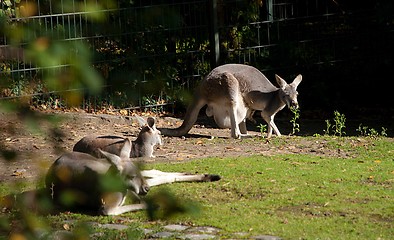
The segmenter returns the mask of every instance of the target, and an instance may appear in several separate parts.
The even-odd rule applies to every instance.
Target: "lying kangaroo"
[[[247,135],[246,123],[246,119],[251,117],[255,110],[261,111],[261,116],[268,124],[268,131],[267,138],[271,137],[273,129],[278,136],[282,136],[274,122],[275,114],[286,106],[291,107],[298,108],[297,96],[298,94],[296,90],[302,79],[302,75],[298,75],[291,84],[287,84],[281,77],[275,75],[279,88],[275,87],[259,70],[251,66],[239,64],[228,64],[217,67],[210,72],[200,84],[196,90],[193,102],[188,107],[185,118],[181,126],[175,129],[161,129],[162,135],[175,136],[182,136],[189,132],[191,128],[196,121],[200,110],[203,106],[207,105],[206,112],[207,116],[213,116],[215,121],[220,128],[231,128],[231,136],[234,138],[239,138]]]
[[[91,135],[83,138],[76,143],[73,148],[73,151],[78,152],[82,152],[90,154],[96,157],[104,157],[99,151],[99,149],[118,155],[120,154],[121,147],[123,146],[124,138],[117,136],[101,136]],[[156,128],[155,123],[155,118],[149,117],[146,122],[145,126],[143,126],[136,140],[132,142],[132,148],[130,152],[130,158],[145,157],[153,157],[154,146],[158,144],[162,146],[161,132]]]
[[[64,207],[75,207],[95,209],[101,214],[106,215],[118,215],[123,213],[145,209],[146,205],[144,203],[124,205],[126,195],[128,190],[135,194],[141,195],[145,195],[151,187],[163,184],[176,182],[205,181],[215,181],[220,180],[220,176],[216,175],[188,175],[184,173],[169,173],[153,170],[140,171],[132,162],[129,157],[132,145],[131,141],[126,138],[123,143],[119,156],[100,150],[99,151],[106,158],[102,159],[96,158],[86,153],[72,152],[60,156],[52,165],[49,169],[45,180],[47,189],[49,190],[54,201]],[[121,184],[108,184],[108,176],[115,177]],[[73,196],[73,202],[66,201],[67,197]]]

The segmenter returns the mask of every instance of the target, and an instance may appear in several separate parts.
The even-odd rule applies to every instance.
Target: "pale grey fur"
[[[131,143],[129,139],[125,139],[119,156],[106,152],[100,150],[105,157],[104,159],[99,159],[85,153],[75,152],[67,153],[59,157],[52,165],[48,171],[46,178],[46,187],[51,193],[53,199],[57,204],[69,206],[65,202],[64,204],[62,195],[68,192],[74,194],[74,200],[71,205],[74,207],[89,208],[98,210],[100,214],[107,215],[116,215],[145,208],[145,204],[141,204],[123,205],[126,197],[127,189],[137,194],[145,194],[149,191],[149,186],[138,169],[132,162],[129,157],[131,147]],[[113,192],[108,192],[103,189],[101,184],[101,179],[111,171],[114,171],[114,176],[118,175],[124,189]]]
[[[125,139],[119,155],[112,154],[101,150],[99,150],[105,158],[103,159],[96,158],[86,153],[74,152],[67,153],[59,157],[52,165],[49,169],[45,180],[47,188],[55,202],[66,207],[71,207],[62,201],[65,193],[71,193],[75,196],[72,206],[76,207],[93,209],[97,210],[99,214],[108,215],[118,215],[123,213],[145,209],[147,205],[144,203],[125,205],[124,204],[128,190],[137,195],[145,195],[151,187],[163,184],[177,182],[191,182],[214,181],[221,180],[219,175],[201,174],[189,175],[184,173],[166,172],[155,170],[150,170],[140,171],[133,163],[129,157],[131,149],[131,140]],[[113,177],[117,177],[121,184],[116,184],[116,190],[103,189],[103,178],[109,174]]]
[[[137,118],[140,124],[144,124],[136,140],[132,142],[132,147],[130,153],[130,158],[145,157],[153,157],[154,148],[157,144],[162,145],[161,133],[156,127],[154,118],[150,117],[145,121],[141,118]],[[123,144],[124,137],[110,135],[106,136],[89,135],[83,138],[76,143],[73,148],[73,151],[87,153],[92,155],[96,157],[103,157],[98,149],[118,155]]]
[[[281,135],[274,122],[275,114],[286,106],[298,108],[297,96],[298,94],[296,90],[302,79],[302,75],[298,75],[293,82],[289,84],[277,75],[275,75],[279,88],[275,87],[259,70],[251,66],[240,64],[226,64],[213,69],[202,81],[196,89],[193,101],[188,108],[183,123],[179,128],[173,129],[160,129],[163,135],[172,136],[181,136],[188,133],[196,121],[201,108],[207,105],[206,112],[207,116],[213,116],[215,121],[220,128],[231,128],[231,136],[234,138],[239,138],[247,135],[246,123],[246,119],[251,117],[254,111],[259,110],[263,119],[268,123],[268,139],[272,134],[273,129],[278,136]]]

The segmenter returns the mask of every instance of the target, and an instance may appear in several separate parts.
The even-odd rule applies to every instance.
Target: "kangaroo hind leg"
[[[261,112],[261,114],[262,118],[266,121],[268,125],[267,134],[267,138],[270,138],[272,135],[272,130],[274,130],[277,136],[281,137],[281,134],[279,130],[274,122],[274,118],[275,114],[271,115],[268,114],[264,112]]]
[[[222,178],[218,175],[210,174],[191,174],[175,172],[164,172],[157,170],[152,169],[154,170],[146,170],[141,172],[143,176],[148,178],[149,179],[145,179],[150,187],[171,183],[178,182],[202,182],[217,181],[221,179]]]
[[[247,110],[245,106],[240,92],[239,83],[237,79],[233,75],[229,73],[224,73],[224,75],[228,84],[229,107],[229,111],[231,126],[231,136],[236,139],[243,137],[247,135],[246,125],[244,121],[247,113]]]

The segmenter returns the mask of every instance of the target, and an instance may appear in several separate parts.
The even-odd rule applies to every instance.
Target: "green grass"
[[[360,145],[358,138],[318,137],[302,138],[309,141],[326,140],[333,149],[338,148],[344,151],[351,151],[353,158],[334,158],[312,155],[290,154],[283,155],[230,158],[214,158],[172,163],[150,164],[146,167],[167,171],[176,171],[220,174],[222,178],[219,182],[205,183],[178,183],[153,189],[151,194],[164,189],[174,194],[180,199],[187,199],[200,207],[199,214],[182,214],[166,220],[149,222],[144,212],[124,214],[120,217],[97,217],[78,214],[63,214],[51,216],[49,220],[52,227],[61,228],[65,219],[73,219],[79,222],[89,221],[104,222],[116,222],[121,219],[130,221],[131,230],[125,233],[107,232],[108,239],[129,234],[141,235],[136,229],[144,227],[159,229],[163,224],[176,223],[192,224],[220,228],[222,237],[234,237],[237,232],[247,233],[246,238],[262,234],[279,236],[285,239],[391,239],[394,234],[394,193],[393,189],[394,179],[394,141],[390,138],[363,138]],[[299,141],[302,137],[288,138],[271,143],[276,146],[292,140]],[[6,184],[0,183],[0,193],[7,192]]]

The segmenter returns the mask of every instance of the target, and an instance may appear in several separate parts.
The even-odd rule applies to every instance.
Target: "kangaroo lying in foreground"
[[[163,184],[177,182],[194,182],[215,181],[220,180],[220,176],[216,175],[203,174],[197,175],[188,175],[184,173],[163,172],[156,170],[152,170],[140,171],[129,158],[130,152],[132,148],[132,144],[130,140],[126,138],[123,143],[119,156],[105,151],[99,150],[99,152],[106,158],[102,159],[96,158],[86,153],[72,152],[60,156],[52,165],[49,169],[45,180],[46,186],[56,204],[66,207],[74,207],[94,209],[98,210],[99,214],[106,215],[118,215],[123,213],[145,209],[147,205],[143,203],[127,205],[123,205],[128,191],[138,195],[145,195],[151,187]],[[73,202],[65,202],[66,196],[73,196]],[[108,183],[108,179],[115,179],[118,184]]]
[[[193,102],[189,106],[186,113],[185,118],[181,126],[175,129],[161,129],[162,135],[175,136],[182,136],[189,132],[195,122],[196,122],[200,109],[207,104],[206,113],[209,117],[213,116],[215,121],[220,128],[231,128],[231,136],[234,138],[240,138],[247,135],[246,123],[246,119],[251,117],[255,110],[261,111],[261,115],[268,125],[268,130],[267,137],[270,138],[272,134],[273,129],[278,136],[282,136],[274,122],[275,114],[286,106],[291,107],[298,108],[297,96],[298,94],[296,90],[302,79],[302,75],[298,75],[291,84],[287,84],[281,77],[275,75],[279,88],[275,87],[259,70],[251,66],[239,64],[226,64],[218,67],[212,70],[201,82],[196,90]]]
[[[119,155],[124,141],[124,137],[114,136],[101,136],[91,135],[83,138],[76,143],[73,148],[73,151],[78,152],[82,152],[87,153],[99,158],[104,156],[100,153],[99,149],[114,154]],[[162,146],[161,132],[156,128],[155,123],[155,118],[149,117],[140,131],[136,140],[132,141],[132,145],[130,153],[130,158],[145,157],[153,157],[154,146],[158,144]],[[140,123],[143,123],[144,120],[139,119]]]

